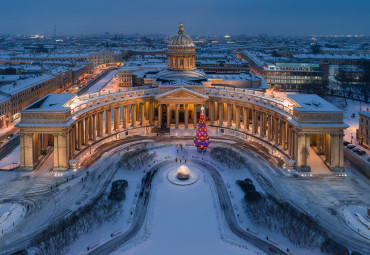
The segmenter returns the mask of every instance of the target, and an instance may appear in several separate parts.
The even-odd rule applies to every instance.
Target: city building
[[[239,53],[239,56],[248,60],[252,72],[262,75],[268,84],[270,88],[275,87],[283,90],[304,91],[319,91],[328,86],[329,80],[329,69],[327,64],[313,63],[312,62],[296,61],[291,59],[279,57],[278,59],[265,54],[246,51],[242,52],[244,53]]]
[[[370,134],[369,130],[370,126],[370,111],[360,111],[359,114],[359,128],[357,131],[357,138],[360,144],[366,148],[370,148]]]
[[[348,127],[343,121],[343,112],[317,95],[289,94],[264,89],[263,78],[247,74],[237,77],[228,76],[212,77],[195,67],[195,46],[191,38],[186,33],[181,22],[178,34],[171,38],[168,45],[167,67],[154,72],[147,68],[141,72],[142,78],[151,71],[150,82],[142,87],[121,88],[116,91],[79,96],[71,94],[49,94],[22,110],[22,118],[20,124],[20,167],[24,170],[32,171],[42,159],[44,151],[53,151],[54,170],[67,170],[71,159],[98,140],[130,133],[140,128],[145,128],[146,132],[167,132],[172,128],[178,129],[181,124],[185,129],[195,128],[200,115],[201,106],[205,107],[206,118],[210,127],[215,128],[221,133],[236,135],[240,138],[254,137],[269,148],[280,152],[286,165],[294,167],[297,172],[310,173],[309,157],[311,153],[320,154],[323,161],[333,172],[344,172],[343,145],[343,130]],[[241,86],[231,83],[227,86],[218,86],[230,78],[234,80],[246,80]],[[247,75],[250,79],[260,78],[260,83],[247,82]]]

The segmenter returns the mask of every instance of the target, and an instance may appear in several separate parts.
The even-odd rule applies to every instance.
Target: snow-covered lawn
[[[204,181],[204,173],[195,164],[186,164],[189,168],[195,170],[199,175],[199,180],[193,184],[185,186],[176,185],[170,182],[167,178],[168,172],[177,168],[180,164],[174,163],[167,167],[164,171],[160,173],[159,181],[156,185],[155,198],[155,205],[151,221],[150,237],[146,241],[139,245],[126,251],[125,254],[179,254],[257,254],[253,251],[249,250],[229,244],[221,240],[218,225],[218,221],[215,209],[213,205],[210,184]]]
[[[20,164],[20,145],[17,146],[17,147],[13,149],[11,153],[6,156],[2,159],[0,161],[0,169],[12,169]]]
[[[341,214],[347,225],[354,231],[358,233],[366,238],[370,240],[370,232],[369,228],[370,224],[370,220],[367,217],[367,208],[366,206],[354,205],[348,205],[350,206],[345,206],[341,208],[340,207]]]
[[[26,212],[25,208],[21,205],[16,203],[2,203],[4,204],[0,204],[0,236],[1,236],[12,229],[19,221],[21,221],[24,216]]]
[[[144,172],[138,170],[136,171],[132,171],[120,169],[116,173],[111,182],[124,179],[128,181],[128,186],[125,193],[127,198],[121,202],[122,211],[119,217],[116,221],[110,221],[105,223],[99,227],[93,230],[87,234],[82,234],[69,248],[69,254],[85,254],[87,251],[87,247],[96,242],[103,243],[111,239],[110,235],[114,232],[119,231],[124,232],[128,228],[129,224],[128,220],[130,216],[130,210],[135,198],[135,193],[137,190],[137,186],[140,182]],[[110,192],[111,184],[107,187],[106,196]]]

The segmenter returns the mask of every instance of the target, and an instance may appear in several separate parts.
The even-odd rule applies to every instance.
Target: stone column
[[[116,107],[115,109],[114,107],[114,129],[116,133],[119,129],[120,123],[120,107]]]
[[[127,111],[126,107],[127,108],[126,106],[122,106],[122,127],[124,130],[127,126]]]
[[[27,171],[33,171],[33,165],[34,164],[33,157],[33,135],[32,133],[28,133],[22,134],[21,132],[20,137],[20,166],[22,170]]]
[[[65,134],[54,134],[54,165],[53,170],[56,171],[63,171],[68,170],[68,160],[70,159],[68,156],[68,143],[69,145],[68,136]]]
[[[247,120],[246,107],[242,107],[242,112],[243,118],[242,116],[243,126],[243,130],[246,130],[247,128]]]
[[[274,133],[275,145],[278,145],[279,139],[279,134],[278,136],[279,132],[278,128],[279,126],[278,122],[279,124],[279,120],[276,116],[275,120],[274,125],[275,123],[274,127],[275,135]]]
[[[309,169],[308,165],[307,167],[307,162],[309,154],[309,135],[307,134],[302,133],[298,133],[297,138],[297,149],[296,157],[297,171],[308,171]]]
[[[145,105],[144,103],[140,103],[140,112],[141,116],[140,114],[141,118],[140,121],[140,125],[143,126],[145,125]]]
[[[220,103],[218,104],[219,108],[219,126],[222,127],[223,125],[223,103]]]
[[[85,128],[85,119],[82,119],[81,122],[81,144],[84,145],[85,145],[85,130],[84,132]]]
[[[131,115],[132,121],[131,120],[132,124],[131,122],[132,127],[135,127],[136,125],[136,104],[131,104]]]
[[[268,140],[271,141],[272,139],[272,121],[273,123],[272,119],[273,119],[272,115],[269,114],[268,117]]]
[[[232,107],[232,123],[236,123],[236,106],[234,105],[232,105],[231,109]]]
[[[193,117],[194,127],[196,130],[197,126],[197,106],[198,105],[194,104],[194,110]]]
[[[259,136],[262,137],[263,137],[264,129],[264,113],[260,111],[259,114]]]
[[[232,125],[232,106],[231,104],[227,104],[227,127],[231,127]]]
[[[103,135],[104,128],[103,121],[103,112],[99,112],[98,114],[98,118],[99,128],[98,126],[99,133],[99,137],[102,137]]]
[[[154,118],[153,114],[154,116],[153,111],[153,101],[150,101],[149,104],[149,124],[152,125],[153,125],[153,118],[154,120],[153,116]]]
[[[180,105],[176,104],[176,108],[175,119],[175,124],[176,122],[175,127],[178,128],[179,126],[179,106]]]
[[[291,157],[292,159],[293,157],[293,133],[291,125],[289,125],[288,130],[288,150],[289,154]]]
[[[286,148],[286,123],[285,121],[281,121],[281,144],[284,151]]]
[[[105,124],[105,129],[107,134],[111,134],[111,109],[107,109],[109,110],[106,110],[106,114],[105,118],[106,116],[105,122],[106,126]]]
[[[329,163],[330,161],[330,167],[331,171],[335,171],[336,172],[340,171],[344,171],[343,165],[344,167],[343,150],[343,133],[340,134],[330,134],[330,150],[329,148],[330,154],[330,158]]]
[[[236,106],[236,111],[235,109],[236,115],[236,129],[240,129],[240,107],[238,106]]]
[[[76,144],[76,125],[73,125],[71,132],[72,136],[71,146],[72,144],[71,151],[71,156],[72,158],[75,152]]]
[[[265,137],[266,135],[266,123],[267,121],[266,114],[264,111],[262,114],[262,125],[263,123],[262,137]]]
[[[170,104],[168,104],[166,105],[167,109],[167,128],[170,128],[170,118],[171,120],[170,111]]]
[[[89,117],[88,117],[84,119],[85,125],[84,124],[85,130],[84,129],[85,134],[85,143],[86,145],[89,144],[89,134],[90,130],[89,121]]]
[[[48,134],[42,134],[42,150],[45,150],[46,152],[48,145]]]
[[[252,110],[252,134],[255,134],[256,132],[256,113],[255,115],[256,110],[252,109],[251,112]]]
[[[188,111],[188,104],[185,104],[185,128],[188,128],[189,112]]]
[[[162,123],[162,105],[160,104],[158,104],[158,120],[157,127],[160,128]]]
[[[78,123],[78,150],[81,150],[82,145],[83,133],[82,127],[82,123],[81,119]]]
[[[215,103],[214,101],[210,101],[210,124],[213,125],[214,125],[215,117]]]
[[[96,119],[96,114],[93,114],[92,119],[92,140],[95,141],[96,139],[96,121],[97,117]]]

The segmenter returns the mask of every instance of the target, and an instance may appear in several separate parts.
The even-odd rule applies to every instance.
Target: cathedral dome
[[[178,35],[173,36],[170,40],[168,46],[185,47],[195,47],[195,45],[193,42],[193,41],[190,36],[186,35],[184,29],[182,21],[180,24],[179,32],[178,30]]]

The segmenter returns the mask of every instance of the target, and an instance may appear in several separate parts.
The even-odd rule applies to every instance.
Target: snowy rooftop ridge
[[[289,99],[290,98],[300,106],[295,108],[299,111],[313,111],[332,112],[342,112],[342,110],[341,110],[327,101],[317,95],[313,94],[288,94]]]

